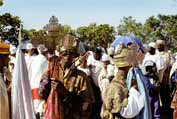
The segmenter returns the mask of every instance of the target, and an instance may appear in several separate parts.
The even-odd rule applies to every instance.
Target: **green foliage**
[[[104,47],[104,48],[108,47],[108,44],[112,42],[115,39],[114,34],[115,32],[114,27],[110,26],[107,24],[95,25],[97,24],[92,24],[88,26],[79,27],[76,32],[77,32],[78,35],[81,40],[86,43],[93,47],[100,46]]]
[[[20,21],[19,17],[15,16],[13,16],[9,13],[6,13],[0,16],[0,35],[2,38],[2,40],[7,40],[15,44],[17,44],[18,40],[17,42],[18,33],[18,29],[20,25],[21,21]]]
[[[3,0],[0,0],[0,6],[4,5],[3,4]]]
[[[159,39],[164,40],[169,48],[174,48],[177,42],[177,15],[159,15],[156,17],[152,16],[147,19],[144,24],[143,24],[136,22],[136,20],[131,17],[124,17],[120,24],[119,23],[118,30],[118,35],[134,35],[139,38],[143,40],[146,43],[153,41],[155,41]]]

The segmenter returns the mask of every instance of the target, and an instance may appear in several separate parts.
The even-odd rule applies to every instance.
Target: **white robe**
[[[108,86],[109,86],[110,82],[108,78],[111,76],[116,76],[116,74],[118,71],[118,69],[112,65],[111,64],[107,65],[107,67],[106,71],[104,67],[100,72],[100,73],[98,77],[98,85],[100,89],[102,97],[103,97]]]
[[[9,119],[9,107],[8,96],[6,86],[3,80],[2,74],[0,74],[0,119]]]
[[[41,54],[40,54],[34,58],[32,63],[31,66],[31,77],[30,82],[32,91],[32,95],[34,107],[35,112],[37,112],[38,108],[40,108],[39,106],[41,102],[40,98],[37,97],[39,97],[38,94],[38,90],[41,79],[42,76],[45,71],[47,71],[48,66],[48,62],[46,58],[46,57]]]
[[[159,54],[151,55],[148,53],[147,53],[144,58],[142,65],[143,63],[143,67],[145,62],[150,60],[154,62],[155,64],[156,62],[156,65],[158,72],[163,69],[166,68],[166,65],[164,60]]]
[[[104,67],[103,68],[103,63],[100,61],[94,59],[93,53],[90,53],[92,54],[88,57],[87,61],[87,65],[90,66],[91,66],[91,71],[90,69],[91,73],[90,71],[91,74],[91,78],[92,76],[95,85],[99,87],[98,82],[98,78],[101,71]]]
[[[124,109],[123,107],[120,113],[122,117],[127,118],[132,118],[139,114],[140,112],[143,108],[145,104],[144,99],[144,98],[136,89],[132,87],[129,92],[128,103],[128,104]]]
[[[28,76],[30,81],[31,79],[31,74],[33,69],[32,68],[32,64],[36,56],[37,55],[31,56],[30,57],[27,53],[27,55],[25,55],[25,60],[28,72]]]
[[[168,78],[171,78],[172,74],[176,71],[177,67],[177,60],[172,66],[170,73],[170,77]]]

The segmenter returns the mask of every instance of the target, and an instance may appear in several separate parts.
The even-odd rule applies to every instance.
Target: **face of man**
[[[61,58],[62,62],[63,66],[64,64],[64,68],[70,68],[70,67],[72,64],[75,57],[73,52],[65,52],[63,53],[62,54],[62,60]]]
[[[8,55],[0,55],[0,68],[1,72],[0,70],[1,73],[3,71],[3,67],[6,66],[8,66],[8,63],[10,59],[9,59]]]
[[[109,66],[110,62],[110,61],[103,61],[104,67],[106,68],[108,64]]]
[[[29,51],[28,49],[28,53],[31,57],[34,53],[35,49],[30,49]]]
[[[94,57],[96,60],[100,60],[101,58],[101,54],[95,53],[94,51]]]

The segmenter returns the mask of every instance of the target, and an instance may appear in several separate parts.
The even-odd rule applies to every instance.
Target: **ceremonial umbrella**
[[[132,36],[121,36],[117,38],[112,42],[111,46],[112,45],[114,47],[116,47],[118,44],[123,43],[126,47],[128,43],[135,43],[141,47],[142,47],[142,42],[139,38]]]
[[[24,55],[21,50],[21,30],[20,28],[19,37],[19,44],[17,52],[15,65],[13,77],[12,84],[12,119],[35,119],[35,114],[34,114],[32,98],[31,91],[30,82],[28,77],[28,73]]]

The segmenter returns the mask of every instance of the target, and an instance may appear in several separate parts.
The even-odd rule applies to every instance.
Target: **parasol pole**
[[[20,24],[19,32],[18,37],[19,45],[21,45],[22,39],[21,33],[22,29],[21,31],[22,27],[22,25]]]

